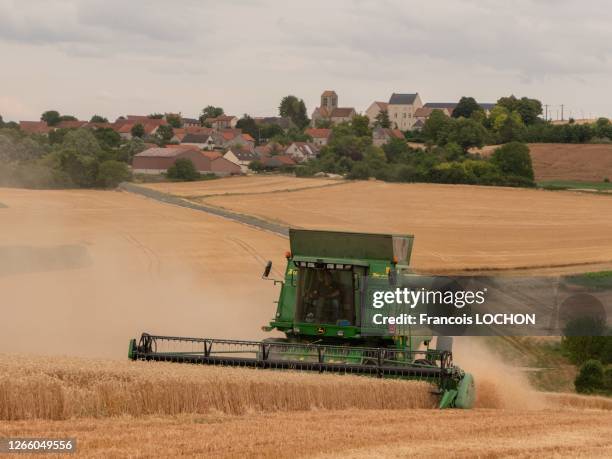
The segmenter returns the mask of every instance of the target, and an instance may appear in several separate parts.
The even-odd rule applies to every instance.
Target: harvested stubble
[[[3,355],[0,360],[0,420],[43,419],[59,420],[81,417],[168,415],[218,412],[230,414],[321,409],[383,409],[434,408],[435,396],[430,393],[433,386],[425,382],[385,380],[354,376],[328,375],[215,367],[205,367],[173,364],[66,358],[9,356]]]

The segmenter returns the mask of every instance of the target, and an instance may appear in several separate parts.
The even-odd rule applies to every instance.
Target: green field
[[[566,190],[570,189],[591,190],[601,192],[612,192],[612,183],[603,181],[598,182],[559,180],[551,180],[547,181],[537,182],[540,188],[551,190]]]

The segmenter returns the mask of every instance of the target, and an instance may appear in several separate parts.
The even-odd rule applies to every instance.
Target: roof
[[[335,91],[331,90],[325,90],[322,94],[322,96],[330,96],[337,95]]]
[[[457,105],[457,103],[433,103],[429,102],[423,105],[425,107],[433,109],[449,109],[451,112]]]
[[[186,151],[190,150],[199,152],[200,150],[196,148],[188,146],[175,146],[168,148],[156,147],[147,149],[142,152],[135,155],[135,156],[140,157],[174,157]]]
[[[207,143],[209,138],[210,138],[210,134],[204,134],[188,133],[183,137],[182,142],[183,144],[188,143],[193,143],[198,144],[203,143]]]
[[[292,122],[289,118],[283,117],[272,116],[268,117],[254,117],[255,123],[259,125],[262,124],[268,124],[277,125],[285,129],[291,127]]]
[[[374,137],[381,138],[385,137],[392,138],[405,139],[405,138],[401,130],[398,129],[382,128],[379,127],[374,129],[373,134]]]
[[[378,105],[379,109],[382,110],[387,110],[388,108],[388,103],[386,102],[379,101],[375,101],[374,104]]]
[[[417,117],[422,118],[420,117],[426,118],[430,116],[434,109],[435,108],[427,107],[420,107],[415,110],[414,116]]]
[[[187,118],[183,117],[181,118],[183,123],[194,124],[198,124],[200,123],[199,119],[191,118]]]
[[[60,128],[79,128],[84,126],[88,124],[88,122],[86,121],[72,120],[68,120],[66,121],[61,121],[55,126],[53,127]]]
[[[450,114],[455,109],[458,104],[457,102],[447,103],[435,103],[429,102],[425,104],[424,103],[424,107],[435,109],[448,109]],[[490,110],[495,107],[496,103],[479,103],[478,105],[484,110]]]
[[[247,133],[243,133],[242,136],[245,140],[249,141],[253,141],[255,140],[251,135]]]
[[[331,129],[323,128],[310,128],[305,130],[305,133],[313,138],[328,138],[331,134]]]
[[[342,118],[351,116],[354,112],[355,114],[355,109],[351,107],[337,107],[332,110],[331,117],[342,117]]]
[[[205,121],[209,123],[217,122],[218,121],[230,121],[236,118],[235,116],[227,115],[219,115],[221,116],[211,118],[207,118]]]
[[[286,155],[277,155],[275,156],[270,156],[262,158],[262,163],[267,167],[293,166],[297,164],[290,156]]]
[[[21,130],[25,132],[30,134],[39,133],[48,133],[51,129],[46,122],[42,121],[20,121],[19,124]]]
[[[223,156],[221,153],[212,151],[201,151],[202,155],[210,159],[210,160],[214,160],[223,157]]]
[[[247,149],[237,148],[231,148],[227,151],[229,152],[231,151],[238,160],[243,161],[250,161],[258,159],[259,157],[255,152]]]
[[[293,142],[288,148],[292,146],[296,146],[294,147],[301,152],[303,156],[317,156],[319,152],[319,148],[315,145],[311,143],[303,142]]]
[[[388,104],[391,105],[412,105],[419,93],[401,94],[403,93],[393,93],[390,98]]]

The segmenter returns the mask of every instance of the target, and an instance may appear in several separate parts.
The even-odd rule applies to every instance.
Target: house
[[[319,150],[316,145],[312,143],[302,142],[293,142],[287,147],[284,154],[290,157],[297,162],[303,162],[312,159],[316,158],[319,154]]]
[[[412,130],[415,131],[419,131],[423,129],[425,125],[425,120],[419,118],[414,124],[412,127]]]
[[[252,161],[258,160],[260,157],[253,151],[240,146],[234,146],[229,148],[223,156],[225,158],[231,162],[239,166],[242,172],[246,173]]]
[[[211,152],[204,152],[192,146],[175,146],[167,148],[162,148],[158,147],[150,148],[134,156],[132,168],[134,172],[138,173],[153,174],[160,174],[164,172],[175,163],[178,158],[185,158],[191,160],[198,171],[202,173],[214,173],[218,175],[223,175],[236,174],[240,173],[240,167],[223,158],[219,153]]]
[[[414,123],[416,122],[415,113],[417,109],[423,106],[422,102],[418,93],[393,93],[389,100],[387,108],[389,119],[393,128],[403,130],[401,131],[411,130]]]
[[[329,121],[333,124],[338,124],[342,122],[349,121],[357,114],[354,108],[350,107],[338,107],[338,97],[334,90],[325,90],[321,96],[321,105],[314,110],[312,114],[312,126],[316,128],[316,122],[320,120],[323,121]]]
[[[67,120],[65,121],[61,121],[54,126],[53,127],[53,128],[58,129],[76,129],[84,127],[88,125],[88,121],[72,120]]]
[[[253,151],[255,144],[255,140],[247,133],[242,133],[242,129],[224,129],[214,133],[213,137],[216,148],[226,148],[230,146],[240,145]]]
[[[292,167],[296,165],[294,159],[287,155],[277,155],[273,156],[267,156],[262,158],[261,161],[264,167],[268,169],[275,169],[283,167]]]
[[[183,128],[192,127],[200,127],[201,125],[199,119],[181,117]]]
[[[274,142],[270,142],[264,145],[255,146],[254,150],[260,157],[273,155],[274,154],[278,154],[285,151],[285,147],[278,143]]]
[[[240,166],[230,161],[226,158],[219,152],[208,151],[204,151],[200,153],[206,158],[210,160],[210,171],[216,175],[224,176],[229,175],[236,175],[242,172]]]
[[[182,138],[181,145],[187,145],[196,147],[202,150],[213,150],[215,146],[214,138],[212,134],[194,134],[188,133]]]
[[[294,125],[290,118],[286,117],[278,117],[272,116],[270,117],[255,117],[254,120],[257,125],[276,125],[280,127],[285,130],[290,128],[294,126]]]
[[[205,124],[209,125],[213,128],[217,130],[226,129],[231,129],[235,128],[238,121],[238,117],[226,115],[222,115],[217,117],[212,118],[208,118],[205,120]]]
[[[53,128],[49,127],[45,121],[19,121],[19,126],[22,132],[29,134],[38,134],[47,135]]]
[[[366,109],[365,114],[370,121],[370,126],[373,126],[377,120],[377,116],[384,111],[388,111],[388,102],[375,101]]]
[[[405,140],[403,133],[399,129],[379,128],[375,128],[372,133],[373,141],[373,145],[380,147],[388,142],[394,138],[398,139]]]
[[[452,116],[452,114],[458,103],[441,103],[437,102],[435,103],[429,102],[424,105],[424,107],[432,109],[439,109],[447,112],[448,116]],[[497,104],[493,103],[479,103],[479,105],[488,116],[493,107]]]
[[[112,128],[119,133],[122,138],[128,140],[132,138],[131,130],[135,126],[139,124],[143,126],[145,136],[154,136],[159,126],[168,124],[164,119],[153,119],[146,117],[141,117],[132,115],[128,115],[128,119],[119,119],[113,123]]]
[[[313,139],[312,143],[313,143],[319,147],[326,146],[331,136],[332,129],[322,128],[310,128],[305,130],[305,133]]]

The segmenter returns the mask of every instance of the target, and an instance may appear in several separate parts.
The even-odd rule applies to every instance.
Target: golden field
[[[529,389],[521,372],[502,364],[486,350],[486,340],[459,340],[454,361],[475,376],[478,383],[478,409],[463,412],[434,410],[429,386],[417,382],[391,381],[344,376],[301,374],[126,361],[128,341],[143,331],[164,334],[255,339],[266,336],[259,328],[272,317],[277,288],[259,278],[266,260],[272,259],[277,274],[282,270],[287,239],[202,212],[163,204],[124,192],[82,191],[43,191],[0,189],[0,288],[3,306],[0,340],[0,436],[75,436],[80,454],[86,457],[218,456],[307,457],[438,456],[611,456],[612,412],[609,399],[562,394],[540,394]],[[420,270],[504,268],[571,265],[573,269],[604,265],[612,259],[612,202],[605,196],[474,187],[426,185],[394,185],[375,182],[294,183],[286,177],[274,185],[251,176],[243,189],[231,196],[232,179],[184,184],[173,193],[297,226],[415,234],[414,262]]]
[[[331,188],[309,189],[286,194],[278,193],[211,197],[200,200],[208,204],[296,227],[409,234],[415,235],[412,264],[420,272],[434,272],[472,270],[553,268],[580,271],[595,270],[612,266],[612,199],[608,196],[585,195],[580,193],[458,185],[414,184],[396,184],[374,181],[350,182]]]

